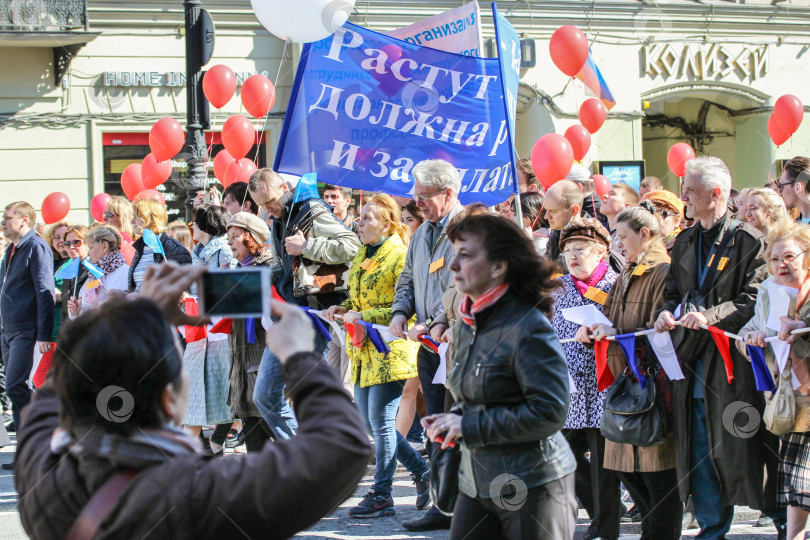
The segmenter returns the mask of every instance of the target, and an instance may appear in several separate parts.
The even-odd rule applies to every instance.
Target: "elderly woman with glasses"
[[[783,221],[771,230],[766,255],[770,277],[761,284],[758,291],[754,315],[738,334],[745,336],[745,343],[739,341],[735,342],[741,353],[747,355],[745,344],[764,348],[764,356],[771,374],[778,383],[780,372],[773,346],[765,341],[766,337],[776,336],[791,345],[789,359],[785,366],[799,382],[799,386],[794,392],[796,409],[794,426],[781,439],[778,474],[777,502],[781,508],[787,507],[787,539],[803,539],[805,527],[810,510],[810,373],[807,368],[810,355],[810,334],[790,335],[791,331],[810,326],[810,255],[810,227],[804,224]],[[777,331],[768,326],[771,303],[770,293],[772,284],[795,289],[795,310],[791,299],[791,309],[787,316],[781,317],[781,329]]]
[[[587,532],[594,537],[617,538],[619,534],[620,502],[619,482],[614,473],[603,468],[605,440],[600,431],[600,426],[606,390],[599,392],[594,351],[577,342],[563,344],[572,383],[570,405],[563,431],[577,460],[576,482],[577,494],[592,520]],[[560,247],[569,272],[561,277],[562,287],[551,293],[555,301],[552,323],[560,339],[574,339],[580,325],[563,317],[563,310],[567,308],[591,308],[602,313],[609,292],[619,276],[608,264],[611,242],[609,233],[595,218],[574,218],[560,232]]]
[[[104,272],[104,276],[99,278],[94,276],[87,279],[79,291],[77,297],[71,299],[68,303],[69,317],[73,319],[83,312],[98,305],[117,293],[123,297],[128,291],[127,277],[129,271],[129,267],[120,251],[121,243],[121,235],[115,228],[110,226],[98,225],[91,228],[85,238],[87,245],[87,256],[90,262]]]

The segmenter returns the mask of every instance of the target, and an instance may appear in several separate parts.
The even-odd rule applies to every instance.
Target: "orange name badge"
[[[646,271],[648,267],[646,265],[642,265],[640,264],[635,267],[632,273],[633,276],[640,276]]]
[[[552,281],[560,278],[564,275],[561,273],[556,273],[551,276]]]
[[[444,267],[444,257],[441,257],[429,265],[429,273],[433,273],[440,269]]]
[[[96,288],[100,286],[100,281],[98,280],[87,281],[86,288],[87,290],[91,290]]]
[[[725,267],[729,260],[729,258],[725,257],[721,257],[718,264],[718,271],[722,271]]]
[[[360,265],[361,268],[367,272],[371,272],[373,271],[377,268],[378,264],[377,262],[371,259],[367,258]]]
[[[584,296],[584,297],[597,303],[601,305],[604,305],[607,299],[608,294],[606,292],[594,287],[589,287]]]

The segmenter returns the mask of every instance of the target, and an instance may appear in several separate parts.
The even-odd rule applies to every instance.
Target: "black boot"
[[[445,530],[450,528],[451,520],[452,518],[441,513],[435,507],[431,507],[425,514],[423,517],[417,520],[403,523],[403,525],[407,530],[416,531]]]

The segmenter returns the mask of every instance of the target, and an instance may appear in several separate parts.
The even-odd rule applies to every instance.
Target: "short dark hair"
[[[514,297],[519,303],[536,308],[550,318],[553,307],[553,300],[550,293],[561,283],[551,278],[555,272],[555,264],[537,254],[531,241],[519,226],[510,220],[490,213],[471,215],[451,225],[447,233],[448,238],[453,242],[469,235],[478,237],[487,255],[487,259],[492,262],[503,261],[508,265],[505,282],[509,284],[510,290]]]
[[[351,199],[353,194],[352,189],[348,187],[340,186],[329,184],[325,184],[323,188],[324,195],[326,191],[332,191],[336,190],[341,192],[345,197]]]
[[[142,299],[131,301],[113,299],[82,315],[62,329],[53,359],[53,374],[62,425],[74,436],[80,428],[99,427],[108,432],[128,435],[141,429],[160,428],[166,420],[161,407],[161,397],[167,385],[180,383],[182,368],[182,356],[172,328],[160,309],[150,301]]]
[[[424,216],[421,210],[417,205],[415,200],[410,199],[401,209],[402,211],[406,211],[410,214],[421,224],[425,222]]]
[[[208,205],[200,205],[195,211],[194,218],[194,222],[201,231],[214,237],[218,237],[227,233],[227,225],[230,215],[226,208],[220,206]]]
[[[534,185],[539,187],[540,183],[533,170],[530,158],[524,158],[519,160],[518,160],[516,164],[517,168],[520,172],[523,172],[526,177],[527,182],[526,183],[527,187]]]
[[[784,170],[787,174],[788,180],[792,182],[801,182],[805,184],[805,191],[810,187],[810,158],[801,156],[797,156],[784,163]]]
[[[529,219],[534,226],[533,230],[548,226],[548,221],[542,216],[542,212],[544,201],[544,196],[535,192],[528,192],[520,195],[520,201],[522,217]],[[513,199],[512,204],[513,213],[516,209],[515,202]]]
[[[222,198],[223,200],[230,194],[236,201],[242,201],[249,203],[249,212],[257,216],[258,213],[258,206],[252,198],[248,190],[248,184],[243,182],[235,182],[229,186],[224,190]]]

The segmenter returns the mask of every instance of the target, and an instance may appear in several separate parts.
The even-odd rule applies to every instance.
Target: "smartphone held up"
[[[198,284],[200,311],[201,315],[210,317],[215,316],[231,318],[259,318],[270,315],[271,283],[271,270],[266,267],[254,267],[229,270],[210,270],[202,275]]]

